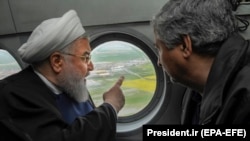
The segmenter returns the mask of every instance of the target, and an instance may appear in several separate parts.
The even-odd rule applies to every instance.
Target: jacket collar
[[[226,94],[227,89],[225,89],[233,77],[235,73],[239,68],[241,65],[240,63],[244,62],[244,61],[248,47],[249,42],[244,40],[240,35],[236,34],[234,34],[228,39],[223,43],[220,50],[216,56],[210,71],[208,78],[207,83],[205,87],[204,93],[201,105],[200,123],[202,124],[206,124],[210,122],[214,122],[216,115],[221,107],[222,106],[223,98],[223,94]]]

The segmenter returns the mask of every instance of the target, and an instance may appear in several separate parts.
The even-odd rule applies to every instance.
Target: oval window
[[[125,96],[125,104],[121,111],[118,114],[117,131],[118,135],[131,134],[137,131],[141,131],[142,125],[158,120],[158,115],[161,115],[166,106],[162,106],[164,101],[169,100],[166,96],[166,90],[167,81],[166,76],[162,68],[157,66],[157,52],[152,41],[136,30],[125,28],[108,28],[94,31],[90,36],[91,41],[90,43],[92,50],[92,60],[95,68],[94,69],[87,78],[87,83],[90,94],[96,106],[99,106],[103,101],[102,97],[103,93],[112,87],[121,75],[125,76],[125,79],[121,87]]]
[[[16,73],[21,70],[21,67],[20,66],[14,58],[8,51],[1,49],[0,50],[0,69],[1,67],[0,72],[0,79],[2,79],[12,74]]]
[[[121,75],[125,76],[125,80],[122,85],[122,88],[125,95],[126,101],[124,108],[119,112],[118,116],[121,117],[134,115],[146,107],[150,102],[154,94],[156,87],[156,76],[154,67],[149,57],[136,45],[129,42],[118,40],[114,40],[110,41],[107,41],[95,46],[91,53],[94,66],[95,67],[88,77],[88,87],[91,95],[95,104],[98,105],[103,102],[102,97],[102,93],[110,88],[117,80]]]

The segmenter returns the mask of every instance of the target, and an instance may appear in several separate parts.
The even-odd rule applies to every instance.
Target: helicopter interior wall
[[[9,8],[9,5],[7,0],[1,0],[0,3],[0,26],[1,24],[0,29],[0,35],[15,33],[16,32],[15,29],[14,24],[12,18],[11,12]]]
[[[166,0],[157,0],[157,2],[150,0],[142,0],[138,1],[126,0],[128,1],[120,0],[107,0],[103,1],[97,0],[76,0],[74,2],[66,0],[45,0],[41,1],[27,0],[0,0],[0,48],[8,49],[16,58],[23,69],[26,65],[17,55],[17,50],[27,39],[33,29],[43,20],[52,17],[58,16],[65,12],[68,9],[73,8],[80,12],[80,17],[86,30],[89,32],[96,33],[106,29],[112,30],[112,28],[117,30],[132,29],[135,33],[137,32],[144,36],[152,45],[154,42],[154,37],[152,29],[149,22],[155,12],[157,12],[164,3],[166,3]],[[182,109],[181,104],[183,96],[187,89],[186,88],[176,84],[168,84],[168,90],[165,94],[168,96],[163,105],[160,113],[149,124],[180,124],[180,116]],[[142,130],[138,130],[134,132],[122,133],[118,133],[117,141],[137,141],[142,140]],[[246,19],[250,22],[248,7],[240,6],[238,14],[243,14]],[[250,39],[250,28],[240,33],[246,38]],[[118,10],[123,12],[113,12]],[[57,4],[61,2],[61,6]],[[152,49],[156,51],[153,46]]]
[[[246,30],[239,32],[244,38],[249,40],[250,38],[250,29],[249,26]],[[248,21],[248,25],[250,22],[250,16],[248,15],[242,16],[244,19]],[[240,26],[246,26],[241,24],[243,23],[239,23]]]
[[[77,0],[73,1],[63,0],[45,0],[41,1],[25,0],[20,1],[16,0],[9,0],[7,4],[6,0],[1,6],[0,4],[0,10],[3,6],[5,8],[3,12],[8,11],[8,13],[4,16],[0,16],[1,20],[5,17],[12,17],[15,27],[16,33],[23,32],[28,32],[32,30],[43,20],[53,17],[57,17],[62,15],[66,11],[70,9],[74,9],[77,11],[80,18],[84,26],[100,25],[122,23],[138,21],[148,21],[158,10],[167,0],[157,0],[157,2],[149,0],[132,1],[116,0],[107,0],[103,1],[95,0]],[[12,22],[11,19],[3,19],[5,20],[9,20],[10,24]],[[13,16],[7,15],[9,12]]]
[[[130,29],[135,31],[146,37],[148,41],[153,45],[154,40],[152,28],[149,22],[141,22],[139,23],[130,23],[114,24],[106,25],[88,26],[84,26],[85,30],[93,34],[94,33],[100,32],[103,30],[108,30],[106,29],[112,30],[112,28],[118,30],[120,29],[121,31],[125,29]],[[16,54],[17,50],[22,44],[26,42],[31,32],[25,32],[27,33],[10,34],[4,35],[0,35],[0,48],[4,48],[4,49],[8,48],[8,50]],[[21,67],[24,63],[25,62],[21,62]],[[155,48],[151,48],[154,50],[155,50]]]
[[[249,26],[250,20],[250,12],[249,5],[250,7],[250,2],[243,2],[241,3],[240,4],[235,12],[235,14],[239,16],[242,19],[248,21],[243,23],[242,22],[238,22],[239,27],[241,27],[241,29],[245,29],[239,33],[246,39],[250,39],[250,30],[248,24]]]
[[[24,68],[26,65],[21,59],[18,55],[17,53],[17,49],[21,46],[22,43],[25,43],[21,41],[22,37],[23,37],[25,36],[15,35],[0,35],[0,49],[2,49],[6,50],[10,53],[12,54],[12,55],[16,60],[19,64],[21,68]]]

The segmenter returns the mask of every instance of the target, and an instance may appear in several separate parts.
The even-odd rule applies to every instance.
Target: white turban
[[[53,52],[58,51],[64,48],[76,39],[78,38],[85,33],[85,31],[75,10],[69,10],[69,11],[59,18],[54,18],[43,21],[41,24],[36,27],[30,36],[27,42],[22,45],[18,50],[18,52],[23,61],[27,63],[31,63],[44,60],[45,59],[50,56]]]

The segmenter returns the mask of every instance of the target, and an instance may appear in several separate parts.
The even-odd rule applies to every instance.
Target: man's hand
[[[122,84],[124,79],[124,76],[121,76],[118,80],[114,85],[114,86],[109,89],[108,91],[103,94],[103,98],[104,102],[111,104],[115,109],[117,113],[121,110],[125,103],[125,98],[123,93],[120,87],[121,87]]]

